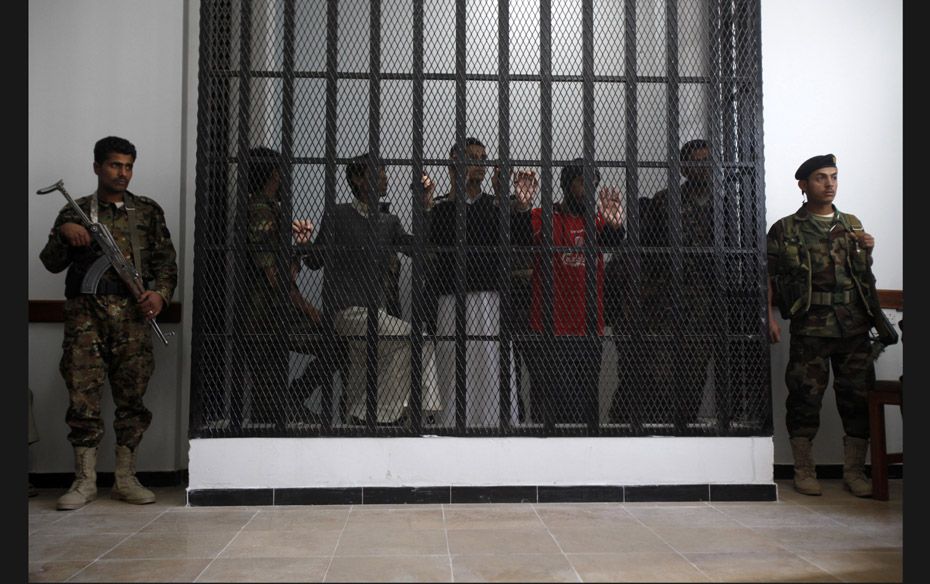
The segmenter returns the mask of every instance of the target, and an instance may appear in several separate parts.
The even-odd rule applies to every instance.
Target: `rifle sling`
[[[139,236],[135,219],[136,215],[135,198],[129,191],[125,191],[123,201],[124,207],[127,212],[128,229],[130,237],[130,250],[136,272],[141,279],[142,274],[141,267],[141,248],[139,240]],[[91,199],[91,211],[90,218],[92,223],[98,223],[98,199],[96,191]]]

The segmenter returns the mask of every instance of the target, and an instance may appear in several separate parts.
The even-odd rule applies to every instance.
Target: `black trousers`
[[[601,337],[557,336],[548,338],[537,336],[528,342],[524,356],[527,360],[532,386],[531,412],[534,422],[541,422],[548,428],[557,423],[584,423],[592,431],[598,424],[598,389],[600,373],[602,342]]]

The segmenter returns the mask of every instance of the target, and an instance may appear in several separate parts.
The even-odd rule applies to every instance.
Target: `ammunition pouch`
[[[773,277],[774,289],[774,301],[783,319],[788,320],[807,311],[810,303],[807,297],[808,291],[804,281],[797,278],[793,278],[783,275]]]

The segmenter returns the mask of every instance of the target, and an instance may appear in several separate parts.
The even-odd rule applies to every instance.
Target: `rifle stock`
[[[140,274],[136,270],[133,264],[128,261],[122,253],[109,230],[104,224],[92,222],[73,199],[64,187],[63,179],[49,186],[38,190],[37,194],[43,195],[56,191],[61,192],[71,206],[77,213],[85,227],[99,246],[112,267],[131,292],[137,302],[146,290]],[[154,319],[149,319],[149,323],[155,333],[165,346],[169,344],[167,338]]]

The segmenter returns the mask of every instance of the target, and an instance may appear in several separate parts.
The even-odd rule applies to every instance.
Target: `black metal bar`
[[[540,0],[540,124],[541,222],[542,236],[539,245],[539,261],[533,265],[540,269],[542,334],[539,339],[544,343],[555,343],[553,311],[554,294],[553,253],[553,219],[552,104],[552,29],[551,0]],[[552,434],[554,427],[550,416],[544,422],[542,431],[544,435]],[[535,400],[540,398],[534,394]]]
[[[326,102],[324,159],[320,162],[324,163],[324,218],[323,225],[325,241],[334,242],[335,226],[332,220],[335,210],[337,147],[337,79],[336,75],[338,60],[338,12],[339,0],[328,0],[326,16],[327,20],[326,57]],[[321,397],[322,429],[325,432],[331,431],[334,406],[334,393],[332,379],[330,384],[323,384]],[[325,295],[323,301],[323,327],[325,331],[333,331],[332,315],[333,309]],[[331,244],[324,251],[324,273],[330,273],[335,260]],[[337,361],[343,360],[344,356],[339,354]],[[340,422],[345,422],[340,411]]]
[[[381,0],[369,0],[369,82],[368,165],[369,193],[373,197],[367,202],[369,213],[369,248],[374,257],[370,265],[375,277],[371,280],[379,287],[382,283],[388,253],[393,253],[393,249],[381,249],[378,239],[379,212],[377,198],[378,194],[373,187],[380,171],[376,162],[380,154],[380,54],[381,32]],[[368,296],[366,340],[366,421],[369,428],[375,428],[377,420],[378,379],[378,326],[381,289],[370,290]]]
[[[598,248],[595,218],[597,214],[597,189],[595,184],[594,97],[593,0],[582,0],[582,140],[583,176],[585,203],[584,229],[585,233],[584,253],[585,261],[585,306],[586,334],[591,338],[598,338],[601,333],[599,329],[599,297],[597,284],[600,253]],[[597,435],[598,420],[589,418],[587,422],[590,435]],[[593,413],[598,412],[596,407]]]
[[[456,275],[454,287],[455,303],[455,411],[456,429],[464,436],[466,429],[467,388],[466,383],[466,274],[467,270],[466,253],[467,234],[466,229],[466,148],[465,144],[467,135],[466,118],[466,37],[467,21],[466,0],[456,0],[455,81],[455,138],[459,154],[453,162],[456,173],[456,181],[452,187],[455,195],[456,215],[455,227],[456,233],[455,261]]]
[[[413,187],[413,230],[414,246],[410,252],[412,264],[411,279],[411,311],[412,315],[411,332],[411,402],[412,430],[415,434],[420,434],[422,426],[422,372],[423,324],[427,317],[423,293],[424,287],[425,258],[423,248],[428,240],[427,225],[425,218],[426,209],[423,202],[424,188],[420,179],[424,173],[423,156],[424,103],[423,99],[424,91],[423,71],[424,63],[424,0],[415,0],[413,4],[412,55],[413,78],[412,89],[412,156],[411,183]]]
[[[243,5],[240,14],[240,42],[239,65],[240,74],[238,98],[237,137],[237,159],[240,165],[249,149],[251,101],[251,86],[249,73],[251,66],[251,5]],[[235,207],[235,229],[233,235],[234,262],[231,262],[229,291],[234,297],[245,298],[244,294],[238,294],[238,278],[237,261],[248,261],[248,257],[243,257],[246,230],[243,228],[247,220],[246,203],[248,196],[248,186],[244,180],[238,180]],[[235,433],[242,433],[244,387],[240,385],[240,391],[233,390],[231,396],[230,419],[230,430]],[[250,351],[248,340],[253,336],[245,326],[244,319],[235,318],[232,326],[236,332],[233,353],[238,349],[244,351]],[[239,358],[234,366],[239,369],[238,373],[241,379],[243,359]],[[252,379],[249,390],[254,392],[256,380]]]
[[[712,324],[716,326],[716,338],[712,339],[714,371],[714,403],[716,415],[717,433],[723,433],[729,428],[733,413],[732,406],[738,398],[731,380],[731,369],[729,357],[731,346],[726,337],[729,326],[728,278],[727,269],[739,270],[740,258],[730,254],[729,246],[734,244],[726,235],[739,226],[727,221],[726,212],[739,213],[739,196],[733,189],[735,185],[723,171],[722,160],[728,159],[729,146],[721,125],[717,120],[723,121],[719,115],[723,107],[723,62],[730,59],[731,52],[727,49],[725,57],[720,47],[726,33],[722,27],[721,6],[715,2],[707,13],[707,23],[710,29],[710,38],[717,40],[710,45],[710,61],[707,65],[711,70],[711,78],[719,80],[716,86],[711,85],[708,127],[712,129],[706,138],[709,142],[712,167],[713,234],[725,234],[714,238],[715,254],[714,262],[716,290],[715,313],[726,317],[715,319]]]
[[[684,355],[685,350],[682,318],[684,305],[682,301],[683,290],[682,217],[679,148],[680,141],[679,122],[679,102],[678,23],[677,0],[666,0],[666,68],[667,82],[666,117],[667,123],[666,142],[669,164],[667,176],[668,201],[666,217],[667,227],[665,231],[668,235],[671,249],[669,283],[672,294],[672,329],[676,331],[672,355]],[[683,402],[678,392],[672,392],[676,402],[675,413],[675,423],[679,435],[685,435],[687,431]]]
[[[498,129],[500,181],[501,193],[494,193],[498,196],[500,221],[498,225],[502,247],[497,255],[500,259],[500,286],[499,371],[499,428],[506,431],[511,427],[510,418],[510,405],[513,398],[511,378],[511,356],[513,349],[511,338],[512,308],[511,303],[511,280],[510,275],[513,263],[510,228],[510,206],[508,196],[511,172],[510,153],[510,109],[509,92],[510,86],[509,63],[509,2],[498,2]]]

